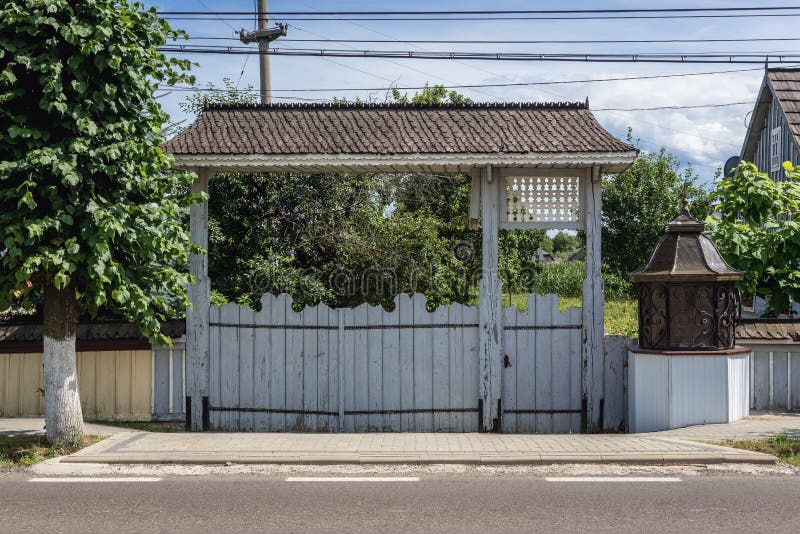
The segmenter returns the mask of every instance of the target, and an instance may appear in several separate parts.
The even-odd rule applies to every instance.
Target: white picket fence
[[[353,309],[334,309],[321,305],[294,312],[290,295],[264,295],[260,312],[233,304],[210,308],[210,361],[209,426],[210,430],[249,431],[433,431],[470,432],[479,430],[479,308],[455,304],[428,312],[424,295],[398,295],[393,312],[365,304]],[[581,423],[581,310],[559,311],[557,296],[530,296],[526,313],[504,308],[504,352],[509,366],[504,367],[501,430],[508,432],[579,432]]]

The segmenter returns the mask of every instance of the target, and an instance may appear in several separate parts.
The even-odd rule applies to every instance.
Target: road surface
[[[353,475],[337,475],[337,481],[308,479],[309,475],[165,477],[161,478],[142,477],[115,481],[100,478],[52,480],[20,472],[0,476],[0,532],[172,532],[366,532],[457,532],[461,533],[538,532],[651,532],[721,531],[800,532],[800,476],[755,477],[747,476],[697,476],[611,480],[530,477],[524,476],[431,475],[351,478]]]

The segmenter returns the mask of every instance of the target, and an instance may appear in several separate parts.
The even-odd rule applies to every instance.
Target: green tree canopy
[[[709,207],[708,195],[697,183],[698,178],[689,166],[682,171],[680,163],[674,155],[662,148],[657,152],[643,153],[631,167],[621,174],[604,176],[602,195],[602,247],[603,261],[610,272],[623,276],[644,266],[656,244],[664,232],[664,226],[679,213],[684,192],[690,201],[690,209],[695,217],[702,220],[708,215]],[[632,140],[630,133],[627,140]]]
[[[716,205],[716,211],[708,218],[712,231],[712,237],[725,258],[731,265],[746,273],[740,287],[746,295],[756,295],[766,298],[768,303],[767,314],[776,315],[789,306],[791,301],[800,302],[800,223],[795,219],[800,206],[800,167],[794,167],[789,162],[783,163],[787,181],[774,181],[765,173],[759,172],[755,164],[743,162],[729,176],[718,182],[711,196]]]
[[[156,47],[183,35],[158,16],[156,11],[128,1],[6,0],[0,7],[0,235],[3,251],[0,255],[0,310],[14,303],[29,307],[44,300],[44,337],[71,341],[73,369],[75,317],[81,310],[95,315],[101,308],[116,312],[135,322],[146,335],[157,341],[168,342],[160,333],[160,320],[180,313],[187,304],[187,256],[192,247],[182,221],[190,203],[198,199],[185,195],[191,176],[167,172],[173,160],[160,149],[161,129],[167,118],[153,95],[159,85],[194,81],[183,72],[190,67],[187,61],[166,58]],[[48,438],[65,439],[62,426],[47,413]],[[46,342],[45,375],[49,372]]]

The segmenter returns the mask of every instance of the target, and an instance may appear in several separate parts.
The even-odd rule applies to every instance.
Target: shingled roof
[[[786,68],[772,68],[767,70],[765,78],[756,103],[751,124],[756,125],[762,125],[768,112],[773,94],[776,99],[790,128],[796,145],[800,148],[800,69]],[[742,152],[742,158],[752,161],[761,132],[761,128],[750,128],[747,133]]]
[[[267,163],[300,161],[304,157],[319,157],[338,162],[376,157],[394,159],[450,156],[525,155],[573,156],[576,166],[587,165],[587,155],[599,156],[599,163],[612,159],[618,164],[629,165],[635,157],[636,149],[614,137],[600,125],[585,103],[505,103],[501,104],[434,105],[392,104],[322,104],[208,105],[192,125],[163,146],[165,150],[175,155],[178,165],[190,166],[191,161],[208,161],[208,156],[221,157],[219,161],[253,161],[258,158]]]

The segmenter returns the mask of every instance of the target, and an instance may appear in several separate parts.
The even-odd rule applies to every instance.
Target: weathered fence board
[[[581,412],[581,360],[582,314],[580,309],[572,308],[564,312],[558,311],[559,301],[555,295],[529,295],[528,308],[524,313],[510,307],[503,310],[504,339],[504,355],[509,357],[503,370],[502,431],[507,432],[580,432]]]
[[[793,343],[753,344],[743,343],[753,350],[750,371],[751,394],[750,403],[751,409],[762,410],[795,410],[800,409],[800,344]]]

